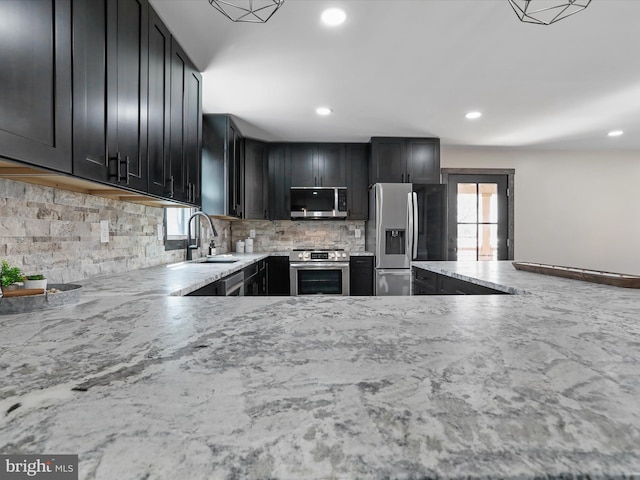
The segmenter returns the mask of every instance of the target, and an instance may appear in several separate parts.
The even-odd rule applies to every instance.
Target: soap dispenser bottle
[[[211,240],[209,246],[209,253],[207,254],[211,255],[209,256],[216,255],[216,248],[214,240]]]

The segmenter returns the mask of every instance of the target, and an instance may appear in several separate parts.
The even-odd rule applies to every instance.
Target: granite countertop
[[[241,263],[228,265],[175,264],[85,281],[80,303],[42,313],[0,316],[0,432],[0,453],[78,453],[80,479],[209,479],[552,478],[639,478],[640,458],[640,292],[516,271],[508,262],[487,263],[419,262],[416,266],[484,284],[514,289],[518,295],[393,297],[187,297],[177,296],[270,254],[246,254]]]

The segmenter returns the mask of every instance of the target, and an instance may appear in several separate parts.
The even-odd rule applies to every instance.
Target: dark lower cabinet
[[[372,296],[374,293],[374,256],[352,256],[350,259],[349,269],[350,281],[350,296]]]
[[[277,257],[268,257],[244,268],[242,272],[244,276],[244,296],[289,295],[289,261],[288,257]],[[225,290],[224,279],[222,279],[207,285],[186,295],[188,296],[225,296]]]
[[[186,295],[187,296],[225,296],[225,288],[224,283],[221,279],[217,281],[209,284]]]
[[[435,295],[439,294],[439,278],[441,275],[425,270],[417,268],[413,268],[412,272],[413,280],[413,295]]]
[[[72,170],[72,79],[71,0],[22,0],[18,1],[0,1],[0,18],[11,22],[0,30],[0,156],[70,174]]]
[[[287,256],[271,256],[267,258],[267,294],[271,296],[286,296],[290,295],[290,282],[289,259]]]
[[[414,267],[412,271],[413,275],[413,295],[479,295],[508,294],[508,293],[491,288],[476,284],[433,272]]]
[[[267,274],[268,270],[267,263],[267,259],[261,260],[249,266],[244,269],[244,296],[262,296],[267,295],[268,290],[267,287]]]

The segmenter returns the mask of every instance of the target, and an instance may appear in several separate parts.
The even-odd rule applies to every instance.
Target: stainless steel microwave
[[[291,219],[343,219],[347,217],[347,187],[291,187]]]

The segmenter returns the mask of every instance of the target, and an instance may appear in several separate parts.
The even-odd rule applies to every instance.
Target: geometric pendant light
[[[283,5],[284,0],[209,0],[210,5],[234,22],[264,23]]]
[[[522,22],[548,25],[572,15],[586,8],[592,0],[508,0],[516,14]]]

